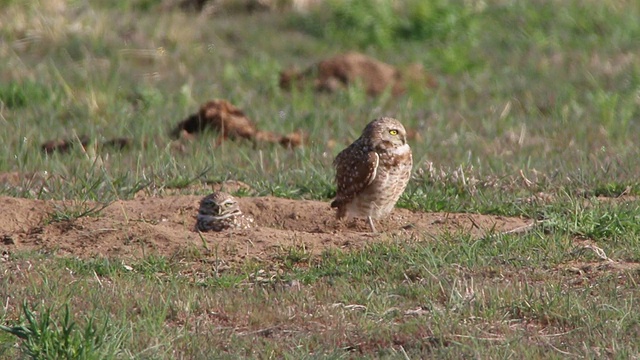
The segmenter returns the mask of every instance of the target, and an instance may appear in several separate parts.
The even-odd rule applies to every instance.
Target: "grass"
[[[98,329],[94,326],[92,318],[87,319],[84,330],[79,330],[76,323],[71,317],[69,307],[65,305],[61,313],[61,320],[57,321],[51,318],[52,309],[48,308],[36,315],[25,301],[22,306],[25,325],[10,327],[0,325],[0,330],[16,336],[22,340],[21,347],[22,353],[30,358],[37,359],[62,358],[69,359],[101,359],[114,358],[122,339],[118,336],[112,336],[106,333],[107,321],[102,328]],[[108,349],[103,349],[103,343],[107,344]]]
[[[469,355],[474,356],[500,357],[516,351],[531,357],[562,357],[564,353],[588,357],[594,349],[584,349],[584,344],[621,355],[638,353],[634,339],[638,318],[632,310],[638,272],[576,274],[559,266],[581,255],[570,255],[571,237],[566,235],[545,236],[542,231],[523,236],[503,236],[496,239],[477,240],[462,236],[445,237],[436,242],[410,244],[401,239],[387,244],[376,244],[356,253],[328,252],[319,258],[309,259],[300,255],[300,249],[283,249],[283,259],[231,270],[216,276],[211,273],[204,280],[189,271],[189,266],[155,258],[142,259],[125,267],[116,259],[80,260],[47,257],[27,270],[12,273],[3,280],[3,296],[39,303],[45,299],[61,299],[73,314],[92,314],[97,319],[92,325],[103,332],[122,335],[105,338],[106,346],[118,342],[121,357],[166,357],[176,351],[186,358],[206,357],[207,353],[267,357],[270,351],[276,356],[336,356],[347,354],[370,356],[397,357],[404,350],[412,357],[430,356],[452,358]],[[66,319],[66,309],[37,313],[46,319]],[[15,259],[11,267],[23,267],[27,259]],[[21,305],[10,301],[7,308],[19,310]],[[50,342],[63,336],[53,331]],[[79,329],[90,327],[89,323],[79,322]],[[85,297],[72,296],[82,289]],[[48,321],[36,317],[35,322]]]
[[[446,234],[434,239],[395,239],[354,252],[329,251],[316,258],[301,248],[281,249],[281,255],[263,262],[241,264],[222,271],[190,254],[191,261],[153,256],[126,263],[123,259],[73,259],[35,253],[11,253],[0,269],[0,323],[12,331],[0,331],[0,357],[44,357],[63,352],[72,358],[255,358],[373,357],[392,358],[493,358],[638,357],[638,319],[637,311],[640,252],[638,157],[640,66],[637,62],[640,6],[634,1],[488,1],[476,4],[461,1],[407,2],[407,11],[385,2],[373,9],[370,1],[328,1],[321,9],[308,12],[231,13],[213,18],[177,9],[162,9],[159,2],[56,1],[40,2],[5,1],[0,19],[0,123],[5,130],[1,135],[0,172],[37,173],[44,181],[25,180],[17,186],[0,185],[1,195],[51,200],[72,200],[78,205],[56,209],[47,221],[66,221],[85,216],[100,216],[101,204],[132,197],[139,191],[160,195],[174,187],[189,192],[192,184],[231,179],[247,182],[259,195],[328,200],[335,194],[331,161],[375,117],[389,113],[420,132],[421,140],[412,142],[415,175],[398,206],[424,211],[468,212],[534,218],[541,223],[530,232],[475,239],[465,234]],[[368,98],[358,87],[335,94],[315,94],[307,89],[285,92],[278,88],[278,71],[291,65],[304,66],[325,56],[355,49],[400,66],[419,62],[437,82],[436,88],[413,87],[401,97]],[[245,111],[262,129],[287,133],[299,128],[309,133],[310,144],[292,152],[273,145],[255,149],[247,142],[227,142],[218,148],[207,138],[198,139],[182,153],[171,150],[170,128],[211,98],[225,98]],[[97,141],[122,136],[134,138],[131,148],[121,151],[75,148],[66,154],[41,152],[42,142],[58,137],[75,139],[83,134]]]

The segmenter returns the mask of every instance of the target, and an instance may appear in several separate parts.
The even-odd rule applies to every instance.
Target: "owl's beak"
[[[216,206],[216,211],[217,215],[221,215],[222,213],[222,209],[219,205],[217,208]]]

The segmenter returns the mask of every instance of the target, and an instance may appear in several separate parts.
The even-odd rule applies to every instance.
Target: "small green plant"
[[[631,237],[632,238],[640,234],[640,228],[638,225],[640,217],[638,204],[634,203],[624,204],[602,204],[595,200],[591,203],[586,203],[580,199],[576,199],[569,207],[557,205],[544,211],[545,225],[548,230],[556,231],[562,233],[567,233],[581,237],[596,240],[618,240]]]
[[[612,197],[617,197],[625,195],[637,195],[640,191],[640,182],[627,183],[613,182],[606,182],[608,183],[599,184],[595,185],[595,189],[593,191],[593,196]]]
[[[63,258],[61,261],[66,269],[67,269],[78,275],[86,276],[88,275],[113,277],[125,271],[123,263],[104,258],[83,259],[77,258]]]
[[[33,82],[27,82],[29,81],[21,83],[17,82],[10,82],[4,85],[0,85],[0,102],[9,108],[19,108],[31,105],[31,106],[47,98],[48,94],[43,85]]]
[[[311,254],[307,250],[303,244],[299,246],[293,246],[287,249],[283,249],[287,253],[280,255],[286,269],[291,269],[297,266],[308,266],[310,262],[311,258]]]
[[[383,0],[348,0],[346,1],[328,1],[326,5],[316,12],[309,15],[313,21],[307,19],[296,24],[308,32],[317,36],[366,47],[371,45],[385,47],[391,46],[398,40],[409,40],[422,41],[427,40],[444,41],[455,34],[466,35],[471,35],[472,22],[471,11],[463,5],[453,1],[442,0],[436,1],[426,1],[414,0],[402,2],[402,6],[397,6],[393,1]]]
[[[81,203],[69,205],[65,204],[54,207],[54,211],[50,213],[48,219],[44,222],[48,224],[56,222],[72,221],[87,216],[98,216],[103,209],[110,205],[110,202],[99,204],[90,204],[82,201]]]
[[[0,325],[1,330],[16,336],[21,339],[20,349],[24,355],[32,359],[103,359],[115,356],[115,351],[110,354],[102,350],[107,330],[107,323],[101,328],[96,327],[93,318],[89,318],[83,328],[79,328],[77,323],[73,319],[68,305],[63,305],[63,315],[61,321],[56,321],[52,315],[52,308],[47,308],[39,314],[31,310],[26,301],[22,305],[23,311],[22,324],[11,327]]]
[[[136,0],[134,1],[113,1],[97,2],[98,4],[107,8],[113,8],[124,11],[149,11],[153,9],[163,2],[160,0]]]
[[[178,168],[173,168],[176,172],[175,178],[165,180],[165,188],[171,188],[180,189],[185,188],[197,182],[199,179],[204,177],[210,169],[210,167],[206,167],[206,168],[200,171],[196,176],[190,177],[180,173]],[[177,164],[173,164],[171,165],[177,166]]]
[[[144,258],[144,260],[132,266],[134,270],[145,275],[151,277],[158,273],[163,273],[168,274],[172,273],[172,266],[168,259],[164,257],[152,254]]]

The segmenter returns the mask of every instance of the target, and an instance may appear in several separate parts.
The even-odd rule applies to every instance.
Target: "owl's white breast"
[[[403,155],[411,152],[411,150],[408,144],[405,144],[399,147],[393,148],[389,151],[389,152],[396,155]]]

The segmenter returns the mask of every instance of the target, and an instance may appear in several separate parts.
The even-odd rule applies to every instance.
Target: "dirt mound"
[[[522,219],[470,214],[428,213],[413,212],[396,208],[390,218],[375,222],[380,233],[370,234],[365,222],[338,223],[334,218],[334,213],[326,202],[292,200],[270,197],[247,197],[238,199],[244,213],[252,215],[258,227],[252,229],[201,233],[195,232],[195,218],[201,196],[169,196],[165,197],[142,197],[131,200],[114,202],[100,211],[100,204],[47,201],[0,197],[0,249],[4,251],[27,250],[43,250],[65,255],[84,257],[99,256],[129,258],[138,258],[151,253],[182,258],[213,259],[227,263],[249,259],[267,260],[294,248],[302,248],[312,254],[318,254],[328,248],[354,249],[371,242],[387,241],[396,238],[409,241],[427,240],[442,233],[463,233],[478,237],[492,232],[509,231],[526,226],[528,222]],[[96,209],[96,213],[73,220],[61,220],[63,214],[84,212]]]
[[[427,77],[419,64],[410,65],[404,72],[393,66],[356,52],[348,52],[321,61],[311,66],[304,71],[300,71],[294,68],[286,70],[280,73],[280,88],[289,89],[294,86],[300,87],[310,83],[315,90],[332,92],[350,85],[360,82],[369,96],[378,96],[389,88],[394,96],[405,92],[406,81],[416,81],[421,82],[426,81],[427,85],[432,86],[434,80]]]
[[[178,124],[170,133],[171,137],[176,138],[198,134],[206,130],[212,130],[219,134],[215,144],[220,145],[223,140],[247,139],[254,143],[263,142],[279,143],[285,147],[293,148],[301,145],[305,139],[301,130],[288,135],[279,135],[271,132],[258,130],[254,122],[246,116],[242,110],[225,100],[216,99],[216,100],[209,101],[202,105],[197,113],[192,114]]]

